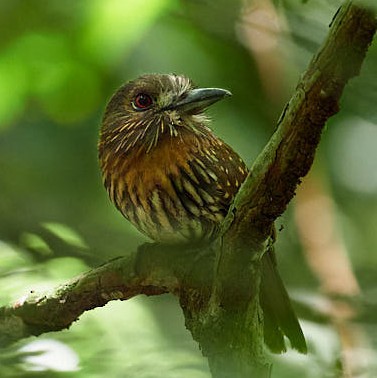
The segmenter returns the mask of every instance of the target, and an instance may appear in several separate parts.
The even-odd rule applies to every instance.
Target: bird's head
[[[144,147],[148,153],[164,135],[173,138],[178,136],[183,132],[203,133],[206,128],[206,118],[203,112],[210,105],[227,96],[232,94],[227,90],[215,88],[196,88],[188,78],[184,76],[171,74],[148,74],[140,77],[123,85],[113,96],[107,106],[101,128],[101,143],[106,143],[108,147],[124,152],[128,152],[132,148]]]

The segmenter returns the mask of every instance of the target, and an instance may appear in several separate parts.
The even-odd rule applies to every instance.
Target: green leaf
[[[53,253],[50,247],[42,237],[36,234],[27,232],[25,232],[21,234],[20,240],[21,244],[25,246],[27,248],[34,250],[42,255],[50,255]]]
[[[68,226],[60,223],[50,222],[46,222],[42,224],[43,227],[54,235],[62,240],[68,244],[75,247],[87,249],[89,248],[88,246],[81,236],[74,230]]]

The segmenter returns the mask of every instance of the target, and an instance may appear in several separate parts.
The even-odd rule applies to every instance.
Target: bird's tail
[[[284,336],[288,338],[293,348],[302,353],[306,353],[307,349],[306,342],[298,320],[293,309],[287,292],[280,276],[277,270],[274,251],[271,249],[265,253],[262,259],[262,276],[260,292],[260,301],[264,316],[264,336],[265,342],[271,351],[275,353],[281,353],[286,351]]]

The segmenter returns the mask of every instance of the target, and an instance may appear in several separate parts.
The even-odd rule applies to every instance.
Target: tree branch
[[[352,1],[347,1],[338,11],[331,24],[328,36],[320,50],[313,58],[297,86],[294,94],[284,110],[274,134],[253,165],[251,172],[235,199],[234,208],[228,220],[228,235],[248,234],[251,228],[257,232],[261,241],[266,240],[271,225],[284,211],[295,193],[296,188],[311,167],[321,134],[327,120],[339,110],[339,101],[345,86],[349,79],[359,74],[361,66],[376,30],[376,19],[373,11],[354,5]]]
[[[40,293],[30,292],[26,297],[19,299],[14,305],[0,308],[0,346],[5,346],[15,341],[32,335],[37,336],[46,332],[62,330],[69,327],[83,313],[94,308],[103,306],[111,300],[126,300],[140,294],[151,295],[159,295],[165,293],[179,294],[182,283],[195,260],[195,254],[191,249],[179,250],[155,244],[146,244],[127,256],[115,259],[97,268],[82,274],[63,285],[56,288],[50,292]],[[210,271],[204,276],[211,280],[211,263],[206,260],[204,265]]]
[[[255,162],[248,177],[237,195],[225,221],[221,246],[217,249],[214,282],[210,305],[204,316],[200,312],[194,319],[193,336],[200,342],[204,354],[208,356],[211,369],[215,377],[243,377],[269,375],[263,345],[263,314],[260,308],[264,288],[275,281],[264,283],[260,288],[260,283],[269,278],[264,275],[266,265],[270,265],[267,259],[273,259],[271,251],[267,252],[274,221],[281,215],[292,198],[298,185],[310,169],[319,140],[327,119],[339,110],[339,99],[348,80],[359,73],[360,68],[376,30],[376,18],[372,11],[355,6],[351,1],[347,1],[336,14],[331,25],[329,34],[321,49],[314,57],[298,85],[294,94],[284,110],[274,134]],[[280,301],[281,295],[268,288],[270,297],[269,301]],[[200,340],[212,340],[209,346]],[[222,337],[216,340],[216,335],[222,332]],[[290,337],[291,343],[295,342],[295,338]],[[279,328],[285,324],[279,323]]]

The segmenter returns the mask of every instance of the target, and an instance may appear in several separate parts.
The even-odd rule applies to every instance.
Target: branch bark
[[[348,80],[358,74],[363,60],[376,30],[376,19],[373,12],[346,1],[334,18],[328,36],[319,52],[314,56],[279,121],[277,129],[269,142],[255,162],[249,176],[235,199],[224,224],[222,235],[213,245],[202,248],[188,248],[177,251],[172,248],[152,244],[143,246],[126,257],[120,258],[82,275],[48,294],[32,293],[14,305],[0,308],[0,343],[3,345],[24,337],[67,328],[85,311],[101,306],[114,299],[127,299],[139,294],[154,295],[169,292],[178,296],[185,315],[187,326],[207,357],[214,377],[231,377],[268,376],[269,370],[263,339],[263,317],[259,303],[259,283],[261,279],[261,259],[268,246],[275,219],[283,213],[301,180],[309,170],[326,121],[339,110],[339,99]]]
[[[321,134],[327,119],[339,111],[339,101],[344,88],[349,79],[358,74],[365,56],[376,30],[376,17],[372,11],[357,6],[348,0],[339,10],[332,21],[327,39],[319,51],[313,58],[299,83],[294,94],[284,110],[274,134],[255,162],[249,176],[241,188],[225,221],[222,245],[218,250],[216,271],[212,301],[213,305],[210,312],[214,326],[219,323],[219,318],[224,320],[218,329],[233,329],[233,334],[226,339],[227,345],[236,345],[240,348],[219,348],[222,358],[215,357],[211,365],[211,356],[209,362],[216,377],[232,377],[232,372],[237,371],[240,377],[259,376],[261,368],[267,376],[268,368],[263,351],[262,323],[259,302],[259,289],[258,285],[261,281],[261,257],[265,251],[275,219],[282,214],[293,197],[298,186],[311,167]],[[229,284],[235,276],[241,287],[235,289]],[[234,299],[240,296],[241,291],[245,297],[235,303]],[[224,312],[233,315],[228,320],[223,314]]]
[[[127,256],[115,259],[99,267],[77,277],[48,293],[36,293],[32,291],[25,297],[20,299],[12,305],[0,308],[0,346],[5,346],[22,338],[32,336],[37,336],[46,332],[58,331],[68,328],[83,313],[94,308],[103,306],[111,300],[126,300],[140,294],[151,295],[159,295],[165,293],[179,294],[181,285],[187,270],[194,260],[192,251],[188,249],[184,251],[152,244],[146,244]],[[204,267],[211,267],[211,262],[205,262]]]

